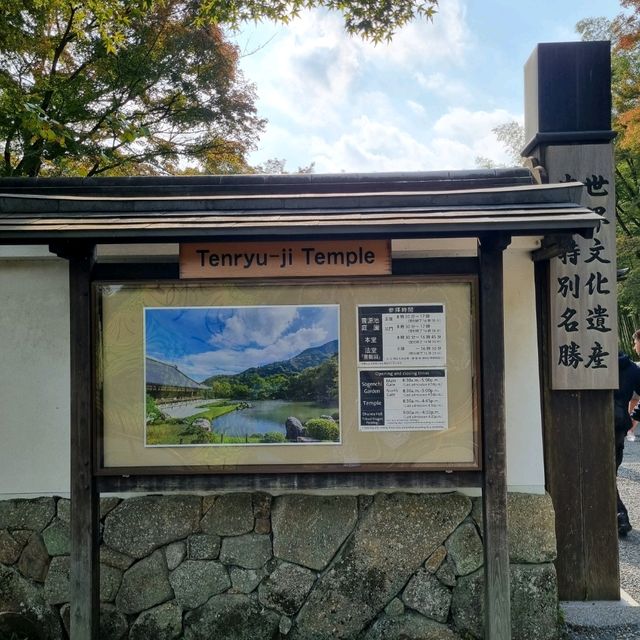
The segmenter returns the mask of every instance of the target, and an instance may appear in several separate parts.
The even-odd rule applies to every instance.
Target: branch
[[[622,208],[617,205],[616,208],[616,218],[618,223],[622,229],[625,234],[631,238],[632,234],[629,230],[624,221],[621,213],[626,213]]]
[[[14,137],[18,130],[18,121],[16,118],[13,125],[9,131],[6,138],[5,142],[4,153],[5,175],[11,175],[12,170],[11,165],[11,143]]]
[[[55,50],[49,74],[49,78],[52,79],[57,75],[57,65],[59,60],[67,45],[76,37],[72,30],[75,15],[77,10],[76,7],[70,7],[70,14],[62,37]],[[45,113],[50,105],[53,94],[53,89],[48,89],[45,93],[41,106],[42,109]]]

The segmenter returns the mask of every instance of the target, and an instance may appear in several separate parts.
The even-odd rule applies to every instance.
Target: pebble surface
[[[621,625],[623,626],[599,628],[568,628],[562,638],[568,640],[638,640],[640,637],[640,629],[638,625]]]
[[[623,462],[618,472],[618,487],[621,497],[627,508],[633,529],[625,538],[619,538],[620,575],[621,588],[629,594],[635,601],[640,603],[640,428],[638,428],[637,440],[633,442],[626,441]],[[640,640],[640,624],[627,624],[614,627],[595,628],[575,627],[565,626],[563,640]]]

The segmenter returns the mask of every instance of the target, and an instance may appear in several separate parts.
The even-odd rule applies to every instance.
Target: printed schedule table
[[[446,427],[447,415],[447,398],[446,373],[443,368],[433,370],[368,370],[360,371],[360,431],[396,430],[405,431],[439,430]]]
[[[416,305],[358,306],[359,333],[359,367],[394,366],[420,366],[425,367],[442,365],[446,361],[445,344],[445,322],[444,305]]]
[[[386,305],[358,305],[358,363],[360,410],[359,431],[412,431],[446,429],[448,425],[445,322],[444,304],[390,304]]]

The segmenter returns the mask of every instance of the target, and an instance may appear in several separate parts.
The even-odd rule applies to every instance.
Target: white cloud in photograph
[[[322,345],[338,337],[338,311],[336,306],[315,306],[311,307],[284,305],[282,306],[234,307],[209,310],[209,322],[202,321],[212,332],[209,339],[212,349],[183,355],[175,363],[184,373],[197,380],[214,375],[239,373],[249,368],[289,359],[309,348]]]
[[[232,348],[236,346],[244,347],[250,344],[261,346],[270,345],[283,334],[287,331],[298,315],[298,309],[294,306],[280,306],[276,307],[254,307],[233,309],[225,320],[221,331],[211,336],[210,342],[214,345],[224,345]]]

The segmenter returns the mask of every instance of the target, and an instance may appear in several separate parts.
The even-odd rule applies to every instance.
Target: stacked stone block
[[[380,494],[369,496],[270,495],[241,493],[215,496],[173,495],[101,500],[100,599],[100,637],[106,640],[138,639],[319,640],[447,640],[483,637],[483,561],[481,501],[458,494]],[[67,637],[69,616],[69,500],[58,498],[0,501],[0,638],[11,631],[48,640],[62,640]],[[549,496],[510,494],[509,507],[513,639],[553,640],[557,635],[554,516]]]

